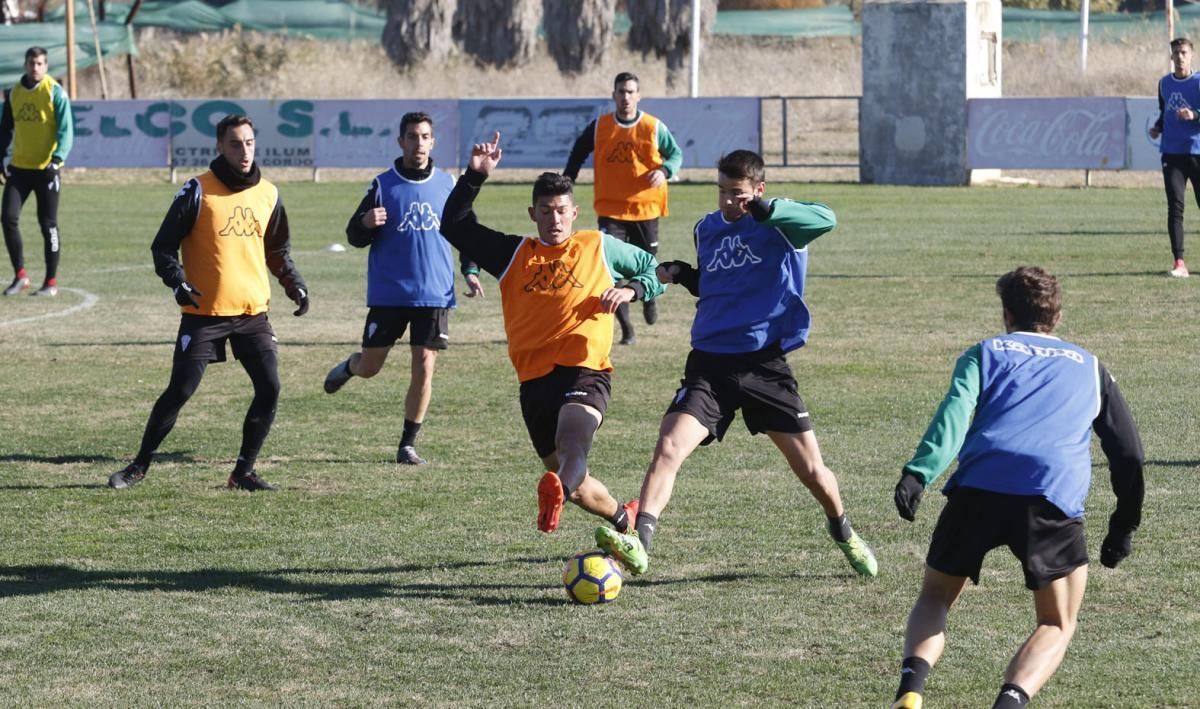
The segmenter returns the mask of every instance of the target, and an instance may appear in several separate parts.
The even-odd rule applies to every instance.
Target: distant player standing
[[[227,486],[252,491],[278,489],[255,473],[255,461],[273,423],[280,388],[277,360],[277,342],[267,316],[271,293],[267,273],[269,269],[299,308],[292,314],[302,317],[310,307],[307,289],[290,256],[290,234],[286,212],[275,186],[262,178],[256,161],[253,124],[247,116],[234,114],[224,117],[216,126],[218,156],[211,162],[209,171],[188,181],[175,197],[151,246],[156,273],[172,290],[182,312],[169,384],[153,406],[135,461],[109,477],[109,487],[126,488],[144,480],[155,451],[174,426],[180,410],[196,390],[209,363],[226,361],[226,342],[251,379],[255,392],[243,423],[241,449]]]
[[[453,178],[433,165],[431,157],[434,144],[433,121],[427,113],[411,112],[401,118],[398,142],[403,152],[391,168],[375,178],[347,225],[348,241],[357,248],[369,247],[367,301],[369,310],[363,332],[362,349],[332,368],[323,382],[326,393],[335,393],[353,377],[371,378],[381,370],[395,342],[409,329],[412,360],[410,381],[405,402],[405,422],[396,457],[397,463],[415,465],[427,463],[415,450],[415,440],[425,418],[431,398],[433,375],[438,351],[448,348],[448,311],[456,306],[451,249],[439,232],[440,216],[454,183]],[[472,296],[483,293],[474,264],[464,257],[462,265]]]
[[[0,217],[6,246],[15,274],[13,281],[4,291],[5,296],[17,295],[31,286],[24,263],[23,245],[19,227],[20,213],[31,192],[37,201],[37,216],[43,237],[46,274],[42,285],[33,295],[54,296],[58,293],[56,277],[61,247],[57,216],[61,188],[60,169],[73,145],[73,122],[70,105],[65,90],[48,74],[47,51],[40,47],[30,47],[25,54],[25,73],[13,88],[5,92],[3,110],[0,116],[0,160],[6,154],[11,143],[13,150],[11,161],[4,167],[6,182],[0,207]]]
[[[538,530],[555,532],[565,498],[610,522],[619,530],[626,531],[636,513],[636,500],[622,506],[588,470],[588,457],[594,436],[604,418],[611,392],[612,314],[619,304],[656,297],[665,290],[654,276],[655,257],[598,231],[572,231],[578,212],[571,179],[555,173],[543,173],[534,183],[529,217],[537,224],[537,238],[504,234],[479,224],[472,205],[481,187],[501,158],[498,132],[492,142],[474,145],[468,166],[447,201],[441,227],[444,238],[498,279],[509,355],[520,383],[520,403],[526,427],[536,452],[548,470],[538,483]]]
[[[1042,688],[1060,665],[1072,638],[1087,581],[1088,557],[1083,523],[1084,505],[1091,481],[1090,439],[1094,430],[1109,462],[1112,486],[1118,501],[1100,551],[1101,564],[1112,569],[1132,551],[1132,534],[1140,524],[1143,495],[1143,449],[1132,415],[1115,381],[1091,353],[1052,335],[1061,317],[1061,292],[1056,278],[1039,267],[1024,267],[1002,275],[996,285],[1007,333],[970,346],[957,360],[949,389],[895,489],[895,504],[902,519],[913,520],[924,490],[958,457],[958,467],[942,490],[948,498],[929,546],[922,588],[908,620],[896,709],[922,709],[925,678],[944,650],[947,614],[969,578],[978,584],[982,562],[989,550],[1006,545],[1022,563],[1026,587],[1033,592],[1037,627],[1010,661],[993,708],[1021,707]]]
[[[664,283],[678,283],[699,298],[682,384],[661,423],[659,439],[641,488],[640,507],[633,533],[627,534],[601,527],[596,530],[596,543],[623,562],[636,575],[647,571],[649,550],[659,517],[670,500],[678,469],[697,447],[723,438],[739,408],[751,434],[766,433],[826,514],[828,531],[857,574],[873,578],[879,569],[872,551],[848,522],[835,474],[824,464],[810,418],[785,355],[806,344],[811,318],[803,299],[809,244],[836,226],[834,211],[824,204],[765,198],[765,167],[759,154],[739,149],[720,158],[717,177],[719,209],[699,220],[694,231],[699,267],[676,260],[659,265],[657,275]]]
[[[667,181],[678,173],[682,160],[682,153],[672,134],[660,120],[637,109],[641,99],[638,76],[623,71],[615,77],[613,96],[615,111],[589,123],[576,140],[563,172],[574,181],[589,154],[594,153],[594,205],[601,231],[656,255],[658,248],[658,218],[668,216]],[[634,344],[636,337],[626,304],[622,304],[615,314],[622,331],[621,344]],[[657,304],[653,299],[643,302],[644,320],[650,325],[657,321]]]
[[[1162,137],[1159,148],[1162,155],[1162,169],[1168,206],[1168,230],[1174,261],[1168,274],[1173,277],[1189,277],[1189,272],[1184,261],[1184,210],[1188,181],[1192,184],[1194,196],[1200,206],[1200,75],[1193,73],[1193,44],[1188,38],[1177,38],[1170,43],[1174,70],[1161,78],[1158,86],[1159,118],[1149,131],[1149,135],[1155,139]]]

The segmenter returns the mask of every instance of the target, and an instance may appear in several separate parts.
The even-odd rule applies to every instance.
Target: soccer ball
[[[572,601],[578,604],[588,605],[611,602],[616,599],[622,587],[624,578],[616,561],[603,550],[591,550],[578,553],[566,562],[563,572],[563,582],[567,594]]]

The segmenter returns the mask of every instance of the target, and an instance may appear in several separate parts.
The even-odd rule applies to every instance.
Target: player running
[[[994,708],[1025,706],[1059,667],[1071,640],[1087,582],[1088,558],[1082,515],[1091,479],[1090,432],[1095,431],[1110,465],[1112,487],[1119,499],[1101,547],[1101,564],[1112,569],[1132,551],[1132,534],[1140,525],[1143,494],[1143,451],[1136,425],[1114,379],[1090,352],[1052,335],[1061,317],[1061,292],[1056,278],[1038,267],[1023,267],[1002,276],[996,284],[1007,334],[989,338],[967,349],[957,360],[949,389],[895,489],[895,504],[902,519],[913,520],[924,490],[958,457],[958,468],[942,489],[948,499],[932,535],[921,591],[908,619],[900,681],[893,708],[922,709],[925,680],[944,649],[947,614],[969,578],[978,583],[983,559],[990,550],[1005,544],[1022,563],[1026,587],[1033,592],[1037,626],[1009,663]]]
[[[449,310],[456,308],[452,251],[438,231],[438,220],[455,180],[433,164],[434,128],[431,115],[414,111],[401,116],[398,141],[403,152],[390,169],[376,176],[347,225],[348,241],[357,248],[369,247],[367,282],[367,302],[369,310],[363,330],[361,349],[333,367],[324,380],[324,392],[334,394],[354,377],[373,378],[382,369],[396,341],[410,330],[411,376],[405,400],[405,418],[395,460],[400,464],[421,465],[427,462],[414,447],[430,404],[437,354],[449,346]],[[483,294],[474,265],[464,259],[461,265],[472,297]]]
[[[669,502],[679,467],[698,446],[722,439],[739,408],[752,435],[765,431],[828,517],[828,531],[857,573],[873,578],[879,569],[871,549],[852,528],[846,516],[835,475],[824,464],[810,418],[784,355],[806,344],[811,319],[803,298],[809,243],[835,227],[835,215],[827,205],[779,199],[765,200],[765,167],[759,154],[739,149],[723,157],[718,164],[719,209],[700,219],[694,230],[699,268],[677,260],[660,264],[657,274],[664,283],[678,283],[699,298],[692,328],[692,350],[687,359],[683,381],[662,422],[657,446],[643,482],[634,532],[626,534],[598,527],[595,541],[639,576],[648,569],[648,553],[659,517]]]
[[[529,217],[537,224],[537,238],[504,234],[479,224],[472,206],[480,188],[501,160],[500,133],[490,143],[474,144],[467,169],[448,198],[440,227],[447,240],[484,270],[498,278],[509,355],[520,383],[520,402],[525,423],[535,450],[549,471],[539,480],[537,529],[547,533],[556,530],[564,498],[612,523],[617,530],[627,531],[636,514],[637,500],[621,505],[588,470],[587,459],[594,435],[606,412],[611,390],[613,314],[619,304],[658,297],[665,289],[654,276],[657,260],[649,253],[595,230],[572,231],[578,212],[571,179],[556,173],[543,173],[534,183]]]

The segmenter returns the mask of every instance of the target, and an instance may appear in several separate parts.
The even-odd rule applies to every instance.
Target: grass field
[[[174,191],[169,185],[66,186],[59,299],[0,298],[0,704],[11,706],[391,705],[398,706],[886,706],[895,688],[902,635],[942,497],[931,492],[914,525],[896,517],[890,490],[942,395],[956,354],[1001,327],[994,277],[1017,265],[1036,262],[1060,274],[1066,290],[1063,336],[1095,351],[1119,379],[1141,428],[1148,458],[1145,521],[1131,557],[1115,572],[1095,565],[1076,638],[1063,666],[1035,702],[1054,707],[1188,706],[1200,699],[1200,565],[1196,561],[1200,443],[1196,438],[1200,279],[1171,280],[1160,190],[914,189],[839,185],[769,186],[770,193],[829,202],[841,226],[812,245],[808,300],[815,317],[810,345],[790,356],[830,466],[838,473],[851,517],[878,554],[882,575],[872,582],[855,577],[823,531],[821,513],[764,437],[750,437],[737,422],[725,443],[700,451],[686,465],[658,533],[650,574],[627,585],[615,605],[588,608],[569,605],[558,580],[563,559],[590,546],[594,519],[571,508],[554,536],[535,531],[535,485],[541,470],[521,423],[493,279],[483,302],[463,298],[451,320],[452,348],[439,360],[433,403],[418,448],[433,464],[415,470],[393,464],[408,374],[407,348],[373,381],[355,380],[333,397],[320,390],[327,369],[357,347],[363,316],[365,252],[331,253],[363,184],[283,184],[294,233],[294,258],[311,287],[313,311],[297,320],[276,284],[283,397],[258,469],[284,491],[257,495],[224,491],[251,388],[237,364],[213,365],[142,486],[118,493],[103,483],[134,454],[152,402],[166,383],[179,312],[150,267],[148,245]],[[678,288],[664,296],[659,325],[640,328],[638,345],[615,351],[614,400],[592,453],[592,470],[622,499],[635,495],[688,348],[692,298]],[[1015,560],[997,551],[951,616],[948,650],[928,684],[928,707],[988,706],[1010,655],[1033,626],[1032,605]],[[690,226],[716,200],[713,186],[677,185],[663,235],[664,258],[690,258]],[[485,186],[480,205],[482,222],[526,232],[527,186]],[[1099,450],[1087,525],[1094,556],[1114,501]],[[23,220],[32,277],[41,279],[41,248],[31,203]]]

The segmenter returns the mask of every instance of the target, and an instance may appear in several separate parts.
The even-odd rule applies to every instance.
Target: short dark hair
[[[254,126],[250,118],[243,114],[229,114],[219,121],[216,127],[216,135],[218,141],[222,140],[230,128],[245,125],[249,125],[253,131]]]
[[[418,111],[419,112],[410,112],[403,115],[400,122],[400,137],[404,136],[409,125],[423,123],[428,123],[432,129],[434,122],[431,116],[427,113]]]
[[[532,202],[535,206],[539,198],[545,196],[553,196],[567,195],[574,199],[573,192],[574,181],[569,177],[555,172],[543,172],[535,181],[532,192]]]
[[[44,57],[48,55],[48,51],[44,48],[39,46],[33,46],[28,48],[25,54],[25,60],[38,57]]]
[[[1062,306],[1060,286],[1055,276],[1036,266],[1023,266],[1001,276],[996,283],[996,290],[1004,307],[1009,313],[1017,329],[1047,334],[1053,332],[1058,323]]]
[[[747,179],[756,184],[765,181],[765,168],[763,159],[756,152],[742,149],[733,151],[722,156],[718,162],[717,168],[720,173],[732,179]]]
[[[640,81],[638,77],[631,72],[621,72],[615,76],[613,87],[615,92],[622,84],[628,81],[633,81],[640,86]]]
[[[1172,50],[1174,50],[1181,46],[1185,46],[1189,48],[1189,49],[1193,49],[1193,45],[1190,39],[1184,37],[1180,37],[1171,41],[1170,46]]]

